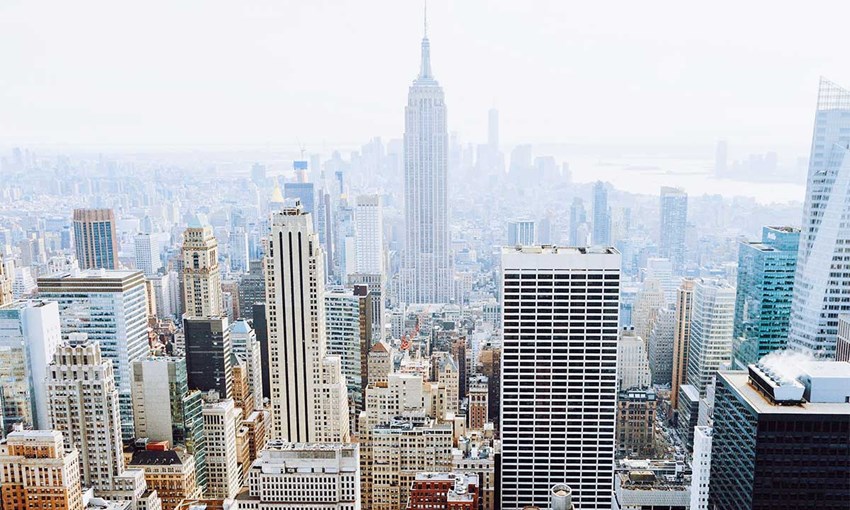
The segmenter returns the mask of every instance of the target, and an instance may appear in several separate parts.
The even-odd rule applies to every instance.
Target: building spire
[[[427,32],[428,28],[427,15],[427,0],[425,0],[424,15],[424,34],[421,45],[421,63],[419,79],[432,79],[433,77],[431,72],[430,57],[430,45]]]

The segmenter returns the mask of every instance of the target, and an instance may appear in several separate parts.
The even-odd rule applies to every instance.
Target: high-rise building
[[[453,278],[450,254],[450,237],[448,225],[449,207],[447,196],[448,141],[445,98],[443,90],[432,74],[430,58],[430,43],[426,32],[421,45],[421,62],[419,75],[409,88],[408,103],[405,109],[404,156],[405,178],[405,205],[406,237],[402,279],[402,300],[407,303],[449,303]]]
[[[230,235],[229,244],[230,266],[232,271],[243,273],[249,270],[250,257],[249,250],[249,243],[248,234],[244,227],[236,227]]]
[[[665,305],[665,293],[660,280],[653,278],[649,278],[644,281],[643,285],[637,295],[632,314],[633,318],[632,322],[636,334],[646,341],[648,340],[659,312]]]
[[[189,388],[207,392],[211,390],[217,391],[221,398],[232,398],[233,375],[232,370],[232,342],[229,324],[226,317],[210,318],[186,317],[184,318],[185,356]]]
[[[850,362],[850,315],[846,314],[841,314],[839,317],[835,357],[836,361],[843,361]]]
[[[128,465],[135,469],[140,469],[144,471],[147,485],[151,490],[156,490],[162,501],[162,510],[175,510],[183,500],[201,497],[202,489],[197,483],[195,462],[192,455],[188,454],[185,449],[181,449],[155,450],[148,449],[134,451]]]
[[[269,443],[259,458],[254,461],[248,473],[246,487],[237,499],[237,510],[261,508],[288,509],[317,508],[343,510],[357,510],[361,509],[359,455],[358,444],[336,443],[292,443],[276,440]]]
[[[183,445],[193,457],[192,477],[201,488],[206,487],[206,442],[202,411],[202,395],[200,390],[189,390],[185,359],[176,357],[150,357],[132,363],[133,383],[133,399],[135,430],[136,436],[156,442],[165,441],[172,445]]]
[[[249,390],[252,394],[256,409],[261,409],[263,400],[263,385],[262,381],[263,373],[263,366],[261,348],[255,331],[248,320],[241,319],[234,322],[230,329],[230,333],[233,353],[245,361],[247,372]]]
[[[4,260],[3,253],[0,253],[0,306],[9,303],[13,298],[13,283],[15,279],[14,268],[13,262],[10,260]]]
[[[296,203],[294,207],[286,207],[272,214],[271,229],[265,263],[266,285],[266,314],[268,326],[269,366],[273,424],[270,437],[297,442],[336,442],[348,440],[349,430],[347,389],[342,375],[340,358],[326,356],[326,346],[324,254],[309,215],[304,213],[300,204]]]
[[[47,366],[61,340],[59,309],[57,303],[46,301],[17,301],[0,306],[0,392],[2,404],[2,421],[6,430],[0,433],[7,432],[19,424],[26,428],[42,429],[47,428],[49,420],[45,382]]]
[[[130,365],[134,361],[142,359],[149,355],[147,304],[145,280],[141,272],[115,270],[91,269],[87,271],[58,273],[38,279],[39,298],[58,302],[62,336],[66,341],[75,333],[85,333],[88,339],[99,344],[103,358],[111,361],[114,367],[114,375],[119,397],[122,434],[125,440],[133,438],[133,426]]]
[[[327,339],[327,353],[340,358],[346,382],[353,421],[363,408],[363,396],[368,378],[368,354],[372,344],[371,301],[367,293],[362,292],[359,294],[353,290],[333,289],[325,293],[325,319]],[[365,286],[358,286],[363,291],[367,290]]]
[[[730,361],[734,318],[736,291],[734,287],[720,280],[706,279],[697,279],[694,290],[687,372],[687,383],[697,388],[701,396],[705,394],[707,387],[712,384],[717,370]]]
[[[240,277],[239,281],[238,290],[240,309],[240,317],[249,318],[253,317],[253,306],[257,303],[261,303],[265,302],[265,277],[263,271],[263,260],[251,260],[249,264],[248,272]]]
[[[618,346],[618,358],[617,379],[619,388],[625,390],[633,388],[648,388],[651,382],[651,378],[645,340],[631,331],[621,331]]]
[[[101,350],[98,342],[85,340],[83,335],[76,335],[72,342],[58,347],[48,368],[47,387],[51,428],[62,433],[66,450],[77,449],[80,453],[81,480],[84,486],[94,488],[95,494],[111,500],[131,500],[133,510],[144,504],[159,502],[154,490],[152,495],[147,489],[142,470],[125,469],[119,409],[119,397],[113,373],[113,363],[101,356]]]
[[[850,197],[850,112],[850,92],[821,77],[809,165],[806,196],[803,214],[791,312],[788,348],[810,353],[819,358],[834,358],[839,313],[850,313],[850,262],[845,262],[844,247],[850,240],[850,232],[843,218],[844,205]]]
[[[365,286],[370,297],[371,305],[372,337],[376,339],[381,339],[384,333],[383,328],[383,317],[386,297],[385,288],[386,284],[385,275],[381,274],[377,274],[356,273],[348,276],[348,286],[355,289],[359,286]]]
[[[286,182],[284,185],[284,199],[288,199],[291,201],[297,200],[301,203],[305,213],[310,214],[311,218],[316,217],[315,200],[315,193],[314,184],[309,182]],[[317,228],[314,222],[313,227]]]
[[[235,407],[232,399],[226,399],[220,400],[214,397],[206,400],[202,409],[207,451],[206,459],[207,471],[206,497],[217,499],[226,499],[235,497],[242,483],[243,475],[242,468],[237,461],[237,430],[240,425],[242,414],[240,409]]]
[[[83,503],[80,476],[80,464],[79,451],[73,448],[65,449],[61,432],[50,430],[29,430],[12,432],[8,437],[6,443],[6,451],[0,455],[0,496],[3,510],[83,510]]]
[[[660,233],[659,252],[661,256],[667,258],[672,262],[673,270],[676,274],[681,274],[685,264],[685,242],[687,226],[687,208],[688,198],[683,189],[662,186],[660,196]]]
[[[712,439],[713,431],[711,427],[705,426],[696,426],[694,433],[694,439],[693,454],[691,466],[692,471],[691,496],[690,510],[708,510],[708,499],[710,483]]]
[[[761,242],[743,242],[739,245],[737,283],[733,340],[734,346],[733,361],[736,368],[743,369],[774,350],[785,348],[788,334],[800,230],[793,227],[763,227]]]
[[[479,480],[475,474],[448,472],[424,472],[416,475],[411,486],[409,499],[405,509],[409,510],[479,510]]]
[[[180,290],[181,285],[178,273],[174,271],[169,271],[162,274],[158,274],[147,277],[147,281],[152,289],[158,318],[163,319],[167,318],[176,319],[182,315],[181,295]]]
[[[384,275],[383,207],[380,195],[359,195],[356,200],[355,214],[356,234],[356,269],[357,273]]]
[[[812,505],[820,509],[846,509],[850,498],[850,377],[850,364],[842,362],[803,362],[791,356],[778,356],[773,360],[763,360],[758,366],[750,365],[747,371],[722,371],[718,374],[712,443],[710,484],[708,508],[797,509]]]
[[[592,227],[593,227],[591,239],[594,246],[608,246],[611,242],[611,212],[608,203],[608,191],[605,183],[598,181],[594,184],[593,191],[593,214]]]
[[[155,236],[148,233],[139,233],[134,237],[135,259],[136,269],[143,272],[145,276],[150,276],[155,275],[162,266],[162,263],[159,254],[159,244]]]
[[[502,347],[501,430],[502,445],[501,508],[520,508],[525,505],[548,506],[552,480],[564,481],[572,487],[579,508],[611,508],[611,467],[614,461],[617,382],[617,365],[620,264],[619,252],[611,248],[579,248],[525,247],[520,249],[504,248],[501,255],[503,312],[502,321],[503,341]],[[568,378],[563,367],[574,367]]]
[[[650,457],[655,456],[655,419],[657,404],[657,397],[653,389],[644,389],[632,388],[620,391],[617,398],[617,451],[620,456],[627,456],[635,458]]]
[[[676,319],[675,310],[671,308],[662,308],[658,312],[648,343],[647,350],[650,371],[653,385],[669,385],[672,381],[673,353]]]
[[[574,198],[570,208],[569,244],[571,246],[587,246],[587,238],[580,235],[581,227],[587,223],[587,214],[581,199],[576,197]]]
[[[509,221],[507,227],[507,245],[511,246],[520,245],[529,246],[537,244],[537,238],[536,225],[533,220],[515,220],[513,221]]]
[[[185,315],[189,317],[199,317],[203,318],[218,317],[222,316],[222,298],[220,270],[218,260],[218,243],[210,226],[201,224],[199,220],[195,219],[184,232],[184,238],[182,250],[183,262],[183,286]]]
[[[472,430],[483,430],[485,425],[488,421],[488,398],[489,394],[488,381],[485,375],[471,382],[468,392],[468,427]]]
[[[675,324],[673,350],[672,381],[671,388],[671,408],[677,410],[679,389],[681,385],[686,384],[687,378],[688,357],[690,346],[691,323],[693,308],[693,292],[696,281],[689,279],[684,279],[677,291],[675,307]]]
[[[118,255],[118,238],[117,238],[115,217],[112,209],[74,209],[73,214],[73,224],[76,255],[81,269],[117,269]]]

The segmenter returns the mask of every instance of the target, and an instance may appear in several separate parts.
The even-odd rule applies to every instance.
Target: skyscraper
[[[242,469],[237,460],[237,430],[239,426],[241,415],[240,409],[235,407],[232,399],[217,400],[213,398],[204,403],[202,412],[203,416],[207,453],[206,459],[207,467],[207,484],[205,494],[207,498],[226,499],[235,497],[242,482]]]
[[[380,195],[359,195],[356,200],[355,214],[356,264],[356,273],[383,275],[384,271],[383,230],[383,209]]]
[[[663,385],[672,384],[673,351],[676,322],[676,316],[675,309],[667,307],[659,310],[647,343],[647,352],[652,380],[652,384]]]
[[[685,260],[685,242],[687,223],[687,195],[682,189],[662,186],[660,196],[660,256],[669,259],[672,263],[674,273],[681,274],[684,268]]]
[[[724,364],[730,362],[735,306],[735,288],[720,280],[700,279],[695,282],[687,370],[687,383],[696,387],[701,396],[705,395],[707,387],[713,383],[716,372]]]
[[[329,355],[337,356],[341,359],[343,375],[345,376],[353,420],[363,409],[363,393],[366,385],[367,373],[367,357],[372,344],[371,298],[366,291],[366,286],[358,286],[355,290],[334,289],[325,293],[325,320],[327,336],[327,351]]]
[[[511,246],[520,245],[528,246],[537,244],[537,238],[536,225],[533,220],[517,220],[508,222],[507,233],[507,245]]]
[[[74,209],[73,216],[74,237],[76,254],[81,269],[117,269],[118,251],[118,241],[116,232],[115,217],[112,209]]]
[[[273,420],[271,437],[296,442],[347,441],[349,433],[347,391],[341,369],[339,358],[326,356],[326,350],[324,254],[309,214],[304,213],[299,202],[292,207],[285,207],[272,214],[267,256],[265,260],[266,288],[266,313],[268,330],[270,383]]]
[[[159,245],[155,237],[148,233],[140,233],[135,236],[134,241],[135,256],[136,268],[147,276],[151,276],[157,273],[162,265],[159,254]]]
[[[806,507],[835,510],[846,510],[850,501],[850,395],[850,364],[842,362],[824,362],[804,363],[789,356],[779,360],[780,365],[750,365],[747,371],[722,371],[718,374],[712,443],[709,500],[708,508],[742,508],[788,510]]]
[[[430,59],[430,43],[426,33],[422,40],[420,74],[409,88],[408,103],[405,109],[404,156],[405,174],[405,202],[406,237],[402,281],[403,302],[411,303],[434,303],[449,302],[453,278],[450,257],[447,188],[448,142],[445,97],[443,90],[432,74]]]
[[[94,269],[78,272],[58,273],[38,279],[39,294],[42,299],[58,302],[62,337],[67,341],[73,333],[85,333],[89,340],[99,343],[103,358],[110,360],[114,366],[114,375],[120,401],[121,426],[124,439],[131,439],[133,435],[133,425],[130,364],[145,357],[149,354],[145,279],[141,272],[132,271]]]
[[[503,339],[502,351],[501,428],[502,445],[501,508],[510,509],[531,505],[547,506],[553,480],[564,481],[573,488],[578,508],[610,508],[612,467],[614,459],[615,439],[620,259],[619,253],[611,248],[524,248],[503,248],[501,257],[503,309],[502,323]]]
[[[255,331],[248,320],[244,319],[239,319],[230,327],[230,333],[233,353],[245,361],[248,378],[249,390],[253,395],[253,399],[255,403],[256,409],[262,409],[263,395],[263,363],[260,343],[259,342]]]
[[[671,408],[675,410],[678,405],[678,397],[681,385],[686,384],[687,380],[688,357],[690,346],[691,322],[692,317],[694,280],[684,279],[677,291],[675,307],[675,328],[674,333],[671,396]]]
[[[46,429],[49,424],[46,388],[45,384],[46,368],[61,340],[59,309],[55,302],[43,301],[19,301],[0,306],[0,392],[2,404],[2,420],[7,432],[14,426],[19,424],[27,428]]]
[[[834,357],[839,313],[850,312],[850,265],[844,253],[850,240],[850,228],[844,218],[847,203],[850,198],[850,91],[822,78],[820,82],[802,222],[792,304],[788,348],[810,353],[819,358]]]
[[[598,246],[606,246],[610,244],[611,240],[611,212],[608,203],[608,192],[605,183],[598,181],[594,184],[593,191],[593,208],[592,233],[591,240],[593,245]]]
[[[206,392],[213,390],[217,392],[221,398],[230,398],[232,394],[233,380],[231,355],[232,351],[232,344],[227,317],[213,318],[200,318],[184,317],[185,355],[189,388]]]
[[[792,227],[763,227],[761,242],[743,242],[739,245],[737,287],[733,341],[734,348],[733,361],[735,367],[741,369],[756,362],[762,357],[775,350],[784,348],[787,341],[800,231]]]
[[[580,235],[581,227],[587,223],[587,215],[584,207],[583,202],[580,198],[574,198],[570,208],[569,244],[571,246],[583,246],[587,245],[587,239]]]
[[[185,314],[189,317],[199,317],[203,318],[218,317],[222,316],[222,303],[220,270],[218,262],[218,243],[210,226],[201,224],[196,218],[184,232],[183,250],[183,286]]]

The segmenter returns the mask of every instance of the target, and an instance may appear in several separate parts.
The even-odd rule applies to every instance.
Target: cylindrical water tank
[[[550,510],[572,510],[571,495],[572,492],[570,487],[562,483],[554,485],[551,490],[551,495]]]

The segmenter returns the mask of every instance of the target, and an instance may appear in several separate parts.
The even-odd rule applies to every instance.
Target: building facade
[[[660,194],[660,256],[669,259],[672,263],[675,274],[681,274],[685,265],[685,240],[687,229],[687,214],[688,196],[681,188],[662,187]]]
[[[713,384],[715,374],[720,367],[730,361],[731,357],[736,291],[734,287],[720,280],[700,279],[695,283],[688,359],[687,382],[704,395],[708,386]]]
[[[81,269],[118,269],[118,240],[116,230],[115,216],[112,209],[74,209],[73,214],[73,225],[76,256]]]
[[[79,453],[76,449],[65,450],[62,434],[52,430],[29,430],[12,432],[8,437],[6,443],[6,451],[0,455],[0,496],[3,510],[83,510],[83,505],[79,466],[80,462]]]
[[[183,238],[182,254],[183,266],[183,301],[186,317],[210,318],[222,316],[222,298],[220,268],[218,261],[218,243],[210,226],[202,225],[196,220],[184,231]]]

